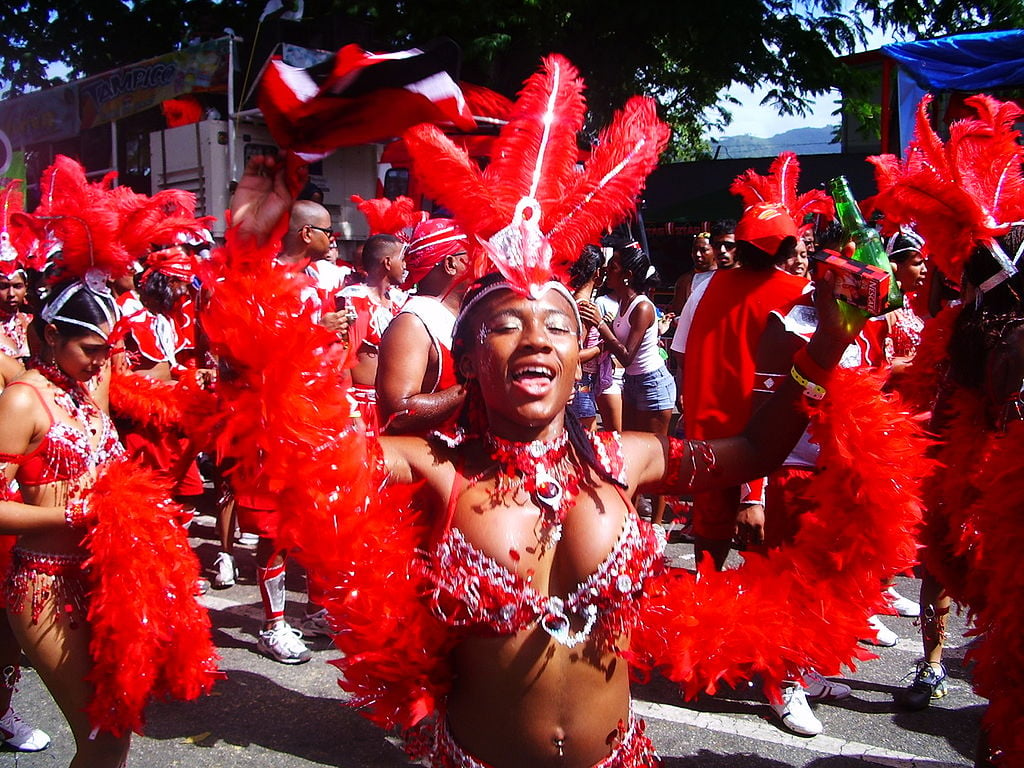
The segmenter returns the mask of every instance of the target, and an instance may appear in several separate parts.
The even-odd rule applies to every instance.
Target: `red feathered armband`
[[[803,514],[793,543],[763,555],[749,554],[742,568],[717,573],[708,563],[697,580],[690,572],[675,568],[650,583],[639,622],[632,634],[628,656],[635,676],[642,678],[655,669],[681,685],[686,697],[715,692],[722,683],[733,685],[761,674],[769,697],[778,700],[780,685],[809,668],[831,675],[867,656],[857,641],[867,630],[867,618],[880,607],[879,580],[908,567],[916,558],[916,531],[920,520],[919,488],[934,466],[925,454],[930,444],[915,421],[908,419],[898,398],[881,395],[881,379],[859,370],[838,370],[830,382],[831,396],[819,405],[812,422],[812,439],[822,447],[817,469],[809,489],[810,511]]]
[[[89,650],[94,664],[87,678],[95,690],[86,710],[94,727],[118,735],[142,729],[144,709],[150,700],[171,698],[189,701],[210,690],[218,674],[209,615],[193,596],[199,576],[199,562],[190,547],[184,529],[177,523],[181,507],[167,500],[167,492],[153,472],[136,463],[121,460],[105,467],[86,497],[97,521],[85,538],[91,587],[88,618],[92,634]]]

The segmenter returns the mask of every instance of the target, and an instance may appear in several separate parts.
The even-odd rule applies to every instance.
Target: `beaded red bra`
[[[76,479],[122,455],[124,451],[113,424],[105,412],[99,411],[101,424],[99,445],[94,446],[85,432],[71,424],[55,420],[38,390],[30,384],[15,381],[9,386],[28,386],[41,398],[50,420],[50,426],[37,447],[28,454],[18,455],[0,453],[0,461],[20,465],[16,477],[20,485],[31,486]]]
[[[466,627],[485,634],[510,635],[538,625],[557,642],[572,648],[594,637],[604,647],[611,648],[618,637],[628,632],[636,618],[645,581],[664,568],[664,538],[660,530],[641,520],[623,492],[627,512],[622,531],[608,555],[595,571],[564,596],[542,594],[532,586],[530,579],[512,572],[469,542],[457,527],[447,526],[432,551],[422,555],[415,567],[430,583],[429,603],[433,615],[450,626]],[[596,454],[612,476],[620,477],[622,460],[617,435],[606,434],[594,437]]]

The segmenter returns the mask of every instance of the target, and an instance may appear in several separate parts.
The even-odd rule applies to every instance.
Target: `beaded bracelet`
[[[826,394],[826,390],[823,386],[816,384],[805,377],[798,369],[794,364],[789,375],[803,388],[803,394],[810,399],[817,401],[823,400]]]
[[[86,510],[84,499],[79,498],[69,501],[65,509],[65,520],[67,525],[72,528],[85,528],[89,525],[87,521],[88,517]]]

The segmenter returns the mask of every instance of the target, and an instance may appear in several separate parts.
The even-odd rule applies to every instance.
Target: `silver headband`
[[[458,338],[462,321],[482,299],[499,290],[508,290],[518,293],[507,280],[501,280],[482,289],[466,303],[461,307],[453,329],[453,338]],[[559,293],[568,300],[573,310],[573,314],[577,324],[577,337],[582,340],[582,321],[575,298],[562,282],[552,280],[542,285],[540,295],[549,290],[553,290]]]
[[[88,322],[62,315],[61,311],[69,300],[84,290],[96,297],[96,304],[104,314],[106,322],[112,331],[118,318],[112,294],[107,290],[99,290],[80,280],[67,285],[54,300],[46,304],[40,312],[41,318],[47,323],[60,322],[77,326],[84,328],[98,335],[106,342],[109,337],[109,331],[105,332],[98,326]]]

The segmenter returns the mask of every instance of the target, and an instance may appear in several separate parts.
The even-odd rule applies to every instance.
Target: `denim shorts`
[[[581,379],[576,383],[574,396],[568,407],[571,413],[578,419],[594,418],[597,414],[595,390],[596,386],[596,373],[583,373]]]
[[[671,410],[675,407],[676,395],[676,385],[673,377],[664,366],[648,373],[624,376],[623,391],[623,403],[638,411],[660,411]]]

